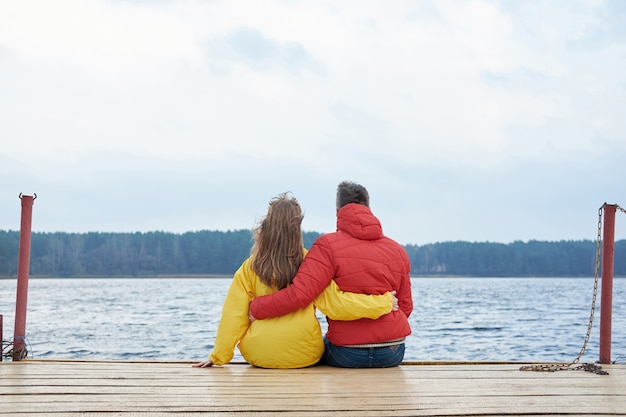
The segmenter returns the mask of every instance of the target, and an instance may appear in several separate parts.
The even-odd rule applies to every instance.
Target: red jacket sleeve
[[[411,287],[410,272],[410,263],[407,256],[405,263],[406,272],[403,277],[401,283],[401,288],[397,292],[398,304],[399,310],[405,313],[406,317],[408,318],[412,312],[413,308],[413,300]]]
[[[329,248],[325,243],[323,237],[319,237],[314,243],[306,256],[290,286],[282,290],[266,296],[256,297],[250,305],[250,313],[257,319],[264,319],[283,315],[295,311],[308,305],[328,286],[335,274],[331,252]]]

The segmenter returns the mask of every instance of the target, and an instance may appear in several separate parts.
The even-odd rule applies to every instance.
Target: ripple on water
[[[31,354],[43,358],[135,360],[202,360],[210,352],[220,318],[222,304],[231,279],[30,279],[26,336]],[[410,319],[413,334],[407,339],[405,360],[506,360],[571,361],[578,355],[587,331],[594,279],[553,278],[507,279],[481,278],[414,278],[412,282],[415,307]],[[612,347],[613,356],[624,358],[626,353],[626,279],[615,279],[613,293],[614,301]],[[4,314],[4,336],[12,335],[15,288],[15,280],[0,280],[0,314]],[[599,312],[597,312],[591,339],[585,357],[595,362],[599,348]],[[318,314],[324,331],[326,327],[325,319]],[[234,360],[243,360],[237,352]]]

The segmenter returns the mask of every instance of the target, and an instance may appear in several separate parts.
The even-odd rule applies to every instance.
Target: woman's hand
[[[211,367],[213,366],[213,362],[211,360],[207,360],[207,361],[202,362],[192,365],[192,367],[198,367],[200,368]]]
[[[389,293],[392,295],[392,311],[398,311],[399,307],[398,304],[398,300],[396,296],[396,291],[394,290]]]

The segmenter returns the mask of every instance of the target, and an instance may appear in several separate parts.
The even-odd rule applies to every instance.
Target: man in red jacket
[[[413,308],[410,277],[410,264],[407,253],[401,245],[383,235],[381,224],[369,208],[369,196],[365,187],[352,182],[344,181],[339,184],[337,190],[337,231],[319,237],[312,246],[293,281],[292,285],[271,295],[255,298],[250,305],[250,313],[256,320],[279,316],[307,306],[334,279],[340,288],[345,291],[368,294],[380,294],[395,291],[398,302],[398,309],[375,320],[365,319],[350,321],[339,321],[328,319],[328,329],[325,339],[326,347],[323,362],[331,366],[357,368],[398,366],[404,358],[404,340],[411,332],[408,318]]]

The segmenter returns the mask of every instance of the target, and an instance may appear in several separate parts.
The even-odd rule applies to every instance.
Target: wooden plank
[[[338,410],[351,411],[384,410],[390,408],[401,410],[414,410],[437,407],[450,410],[465,410],[465,414],[478,408],[497,407],[504,413],[527,413],[560,409],[563,414],[584,412],[600,414],[613,413],[617,415],[624,415],[624,402],[613,395],[595,395],[581,397],[577,395],[561,396],[556,395],[542,396],[532,394],[526,395],[509,396],[489,393],[471,396],[455,395],[442,396],[433,394],[410,397],[393,396],[382,397],[357,396],[349,394],[334,397],[306,395],[259,395],[233,396],[221,399],[217,394],[206,393],[202,396],[141,394],[110,394],[36,396],[16,396],[7,401],[1,400],[0,414],[17,415],[17,411],[55,411],[61,413],[79,410],[84,411],[117,411],[175,409],[179,411],[194,409],[202,409],[250,411],[268,411],[283,412],[300,410],[313,411],[334,411]]]
[[[605,365],[610,375],[602,376],[580,371],[565,371],[553,373],[519,371],[520,364],[494,364],[407,365],[388,369],[343,369],[320,367],[292,370],[265,370],[242,364],[204,369],[192,368],[189,363],[51,361],[26,361],[0,363],[0,416],[95,415],[114,415],[118,417],[173,415],[253,414],[257,416],[280,414],[286,416],[325,414],[330,416],[409,415],[626,415],[626,367],[622,365]]]
[[[538,402],[526,396],[523,403],[514,403],[504,398],[487,398],[471,403],[463,401],[441,401],[441,399],[425,400],[408,404],[371,404],[367,402],[356,404],[337,404],[320,401],[315,403],[305,402],[271,403],[261,402],[225,405],[213,405],[209,399],[202,404],[180,405],[160,401],[142,404],[133,404],[104,402],[78,403],[71,402],[37,403],[23,405],[15,404],[3,404],[0,415],[13,416],[31,415],[41,413],[56,413],[63,416],[69,413],[107,413],[123,416],[144,413],[166,412],[171,413],[274,413],[282,416],[305,415],[441,415],[449,416],[486,415],[508,415],[512,414],[529,415],[561,415],[578,414],[601,415],[623,415],[623,411],[614,406],[605,406],[587,403],[577,405],[573,408],[571,402],[546,400]]]
[[[235,412],[237,411],[225,412],[206,411],[176,412],[158,410],[147,412],[125,412],[121,413],[115,412],[110,413],[94,412],[71,412],[63,413],[61,417],[101,417],[105,416],[126,417],[183,417],[216,416],[235,415],[241,417],[251,416],[258,417],[277,417],[275,412],[254,411],[250,412]],[[415,416],[427,416],[431,414],[402,413],[392,412],[384,414],[387,416],[408,417]],[[351,417],[356,415],[354,413],[346,412],[324,413],[324,416],[333,417]],[[280,414],[290,417],[296,417],[300,416],[309,417],[320,415],[315,413],[303,413],[292,412],[285,414]],[[358,416],[365,417],[379,417],[382,415],[377,411],[367,411],[358,413]],[[51,413],[43,412],[31,416],[36,417],[59,417],[59,413]],[[593,417],[593,415],[581,415],[581,417]],[[517,417],[516,415],[509,415],[506,417]],[[518,417],[527,416],[528,415],[524,414]]]

